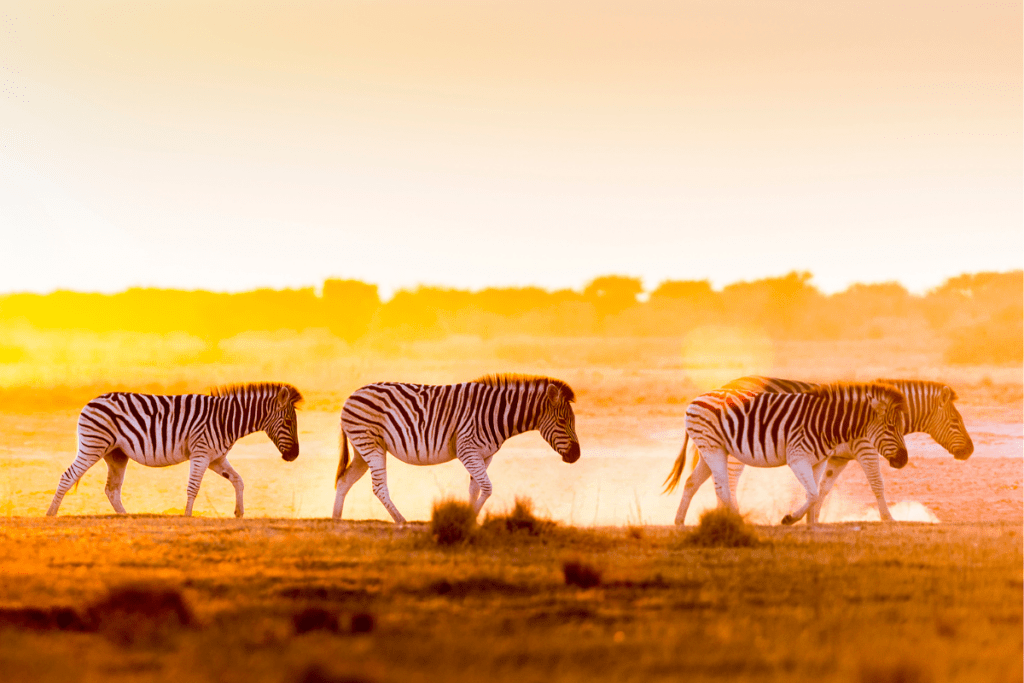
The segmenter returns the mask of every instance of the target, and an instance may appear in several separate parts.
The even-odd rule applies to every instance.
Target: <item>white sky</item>
[[[382,2],[339,2],[327,15],[319,3],[239,5],[15,2],[0,18],[0,292],[70,289],[108,291],[143,286],[236,290],[319,285],[327,277],[357,278],[391,290],[421,283],[467,288],[521,285],[576,288],[603,273],[641,276],[649,290],[665,279],[710,279],[717,285],[808,269],[827,293],[860,282],[898,280],[918,292],[960,273],[1021,268],[1024,263],[1021,6],[906,3],[900,12],[881,2],[828,10],[811,5],[746,2],[731,8],[703,2],[639,2],[628,15],[615,3]]]

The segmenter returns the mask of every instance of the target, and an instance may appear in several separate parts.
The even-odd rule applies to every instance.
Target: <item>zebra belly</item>
[[[166,448],[149,444],[142,446],[122,437],[117,440],[116,447],[132,460],[144,465],[152,467],[164,467],[182,463],[190,458],[184,444],[169,444]]]
[[[439,464],[451,461],[455,459],[454,454],[447,449],[442,451],[430,450],[419,450],[411,451],[401,446],[387,443],[387,450],[392,456],[408,464],[415,465],[432,465]]]

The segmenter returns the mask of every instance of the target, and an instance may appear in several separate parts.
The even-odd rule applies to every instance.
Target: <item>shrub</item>
[[[318,607],[310,607],[300,611],[293,615],[293,623],[296,634],[301,634],[316,630],[324,630],[332,632],[338,632],[339,617],[337,613],[333,611]]]
[[[600,570],[578,559],[571,559],[564,561],[562,567],[565,583],[569,585],[577,586],[583,588],[591,588],[599,585],[601,582],[602,575]]]
[[[113,640],[129,645],[137,641],[157,642],[170,631],[194,625],[193,613],[181,593],[177,589],[134,585],[128,585],[111,589],[106,598],[90,605],[87,610],[88,616],[97,629]]]
[[[701,516],[697,528],[686,536],[684,543],[703,547],[753,547],[761,542],[740,514],[727,507],[717,507],[705,511]]]
[[[516,497],[514,507],[510,512],[500,515],[493,515],[488,514],[482,526],[486,530],[493,532],[510,533],[524,532],[532,536],[538,536],[555,527],[555,522],[539,518],[534,513],[534,505],[531,499],[527,497]]]
[[[471,538],[476,527],[476,516],[472,507],[467,502],[451,499],[447,499],[435,503],[432,510],[430,529],[431,534],[439,545],[448,546],[466,542]]]

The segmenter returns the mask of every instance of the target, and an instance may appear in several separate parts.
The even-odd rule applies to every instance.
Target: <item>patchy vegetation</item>
[[[738,512],[726,507],[715,507],[707,510],[700,516],[699,523],[695,530],[686,534],[683,540],[684,544],[702,547],[736,548],[743,547],[753,547],[759,545],[760,541],[751,527]]]
[[[524,534],[532,536],[539,536],[556,528],[556,523],[550,520],[538,518],[534,513],[534,503],[529,497],[517,496],[512,510],[503,514],[487,514],[484,522],[481,526],[482,531],[492,536],[499,536],[505,534]]]
[[[0,614],[42,613],[44,631],[26,621],[0,623],[0,668],[5,682],[62,683],[68,680],[285,683],[302,680],[424,683],[428,681],[515,683],[526,681],[813,681],[817,683],[906,683],[1010,681],[1022,670],[1021,524],[872,524],[758,528],[763,545],[741,549],[681,545],[675,528],[647,526],[642,539],[629,538],[626,529],[559,529],[550,535],[504,534],[508,542],[470,543],[444,548],[427,541],[427,524],[347,523],[342,530],[330,520],[68,517],[59,519],[6,518],[0,526]],[[158,637],[122,641],[99,630],[61,630],[58,614],[126,614],[134,604],[135,624],[161,624]],[[160,588],[145,594],[106,589],[141,577],[160,577]],[[597,568],[602,571],[599,585],[578,580]]]
[[[564,561],[562,565],[562,569],[565,582],[568,585],[580,587],[585,589],[595,587],[601,584],[602,572],[595,567],[590,565],[579,559],[575,558]]]
[[[430,532],[436,543],[442,546],[450,546],[468,542],[476,529],[476,516],[471,505],[466,502],[452,499],[447,499],[435,503],[432,510],[430,524]]]

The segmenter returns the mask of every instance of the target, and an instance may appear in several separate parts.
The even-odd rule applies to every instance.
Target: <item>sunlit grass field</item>
[[[196,616],[192,626],[152,629],[142,621],[128,638],[116,633],[0,629],[0,666],[5,681],[286,681],[315,680],[380,681],[509,681],[794,680],[888,682],[923,681],[1016,681],[1021,679],[1022,633],[1021,528],[1019,524],[839,524],[819,529],[758,527],[761,545],[753,548],[696,548],[682,543],[682,533],[665,527],[557,529],[534,536],[519,532],[449,549],[438,548],[424,525],[314,520],[217,520],[168,517],[9,519],[2,523],[0,604],[82,607],[103,597],[108,587],[139,580],[180,590]],[[601,584],[586,589],[566,584],[561,567],[570,558],[600,570]],[[337,622],[305,624],[302,611],[319,608]]]

